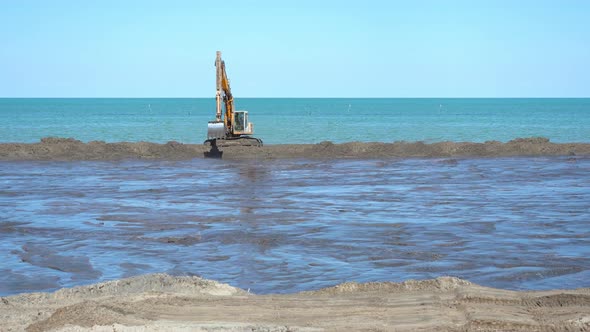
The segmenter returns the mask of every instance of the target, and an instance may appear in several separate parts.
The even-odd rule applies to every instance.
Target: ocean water
[[[198,158],[190,161],[52,162],[0,162],[0,296],[22,292],[43,291],[154,272],[165,272],[178,275],[200,275],[259,293],[293,292],[330,286],[347,281],[399,281],[450,275],[488,286],[512,289],[544,289],[590,287],[590,156],[536,157],[445,159],[309,160],[236,161]]]
[[[333,142],[364,141],[390,142],[399,140],[432,142],[443,141],[466,141],[483,142],[489,140],[507,141],[519,137],[544,136],[555,142],[590,142],[590,99],[337,99],[262,99],[236,98],[236,108],[250,111],[250,120],[255,124],[255,135],[268,144],[295,143],[317,143],[328,140]],[[73,137],[83,141],[100,140],[109,142],[124,141],[137,141],[199,143],[205,140],[207,123],[214,118],[215,106],[214,99],[0,99],[0,142],[35,142],[45,136]]]

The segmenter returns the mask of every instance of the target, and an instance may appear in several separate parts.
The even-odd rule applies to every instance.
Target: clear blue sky
[[[407,1],[323,1],[319,0],[277,1],[160,1],[0,0],[0,97],[214,97],[214,59],[216,50],[222,50],[235,97],[590,97],[590,0]]]

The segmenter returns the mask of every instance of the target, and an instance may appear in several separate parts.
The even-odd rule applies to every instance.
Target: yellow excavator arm
[[[218,72],[220,73],[221,89],[221,94],[222,98],[225,108],[225,112],[224,123],[227,133],[233,133],[234,113],[234,105],[233,94],[232,96],[229,80],[225,68],[225,63],[221,59],[221,54],[218,50],[217,55],[219,62],[217,62],[221,68]]]

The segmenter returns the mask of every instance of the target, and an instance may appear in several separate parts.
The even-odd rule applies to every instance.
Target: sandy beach
[[[346,283],[321,290],[281,295],[256,295],[228,285],[196,277],[174,277],[164,274],[152,274],[80,287],[59,290],[53,293],[33,293],[0,298],[0,330],[5,331],[286,331],[530,331],[590,331],[590,289],[519,292],[482,287],[460,279],[448,277],[420,281],[365,283]]]
[[[272,159],[295,158],[380,158],[403,157],[481,157],[526,156],[585,155],[590,154],[590,143],[551,143],[548,138],[537,137],[535,138],[518,138],[505,143],[497,141],[489,141],[484,143],[462,142],[442,142],[429,144],[422,142],[404,142],[382,143],[355,142],[335,144],[327,141],[316,144],[290,144],[268,145],[261,147],[228,147],[222,148],[224,159]],[[173,141],[163,144],[147,142],[130,142],[108,143],[97,141],[85,143],[72,138],[64,138],[46,137],[38,143],[0,143],[0,160],[110,160],[133,159],[156,159],[179,160],[205,157],[204,153],[210,151],[210,147],[200,144],[185,144]]]

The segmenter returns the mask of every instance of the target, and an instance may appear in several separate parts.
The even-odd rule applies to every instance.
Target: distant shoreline
[[[507,142],[489,141],[483,143],[467,142],[439,142],[435,143],[413,142],[395,142],[391,143],[369,142],[334,143],[327,141],[315,144],[288,144],[266,145],[262,147],[222,147],[223,159],[290,159],[299,158],[322,159],[365,159],[439,157],[498,157],[521,156],[579,156],[590,155],[590,143],[553,143],[542,137],[532,137],[530,138],[517,138]],[[87,143],[71,138],[46,137],[37,143],[0,143],[0,161],[49,160],[61,161],[142,159],[155,160],[186,160],[203,157],[211,148],[202,144],[186,144],[173,141],[164,144],[148,142],[126,142],[108,143],[101,141],[92,141]]]

